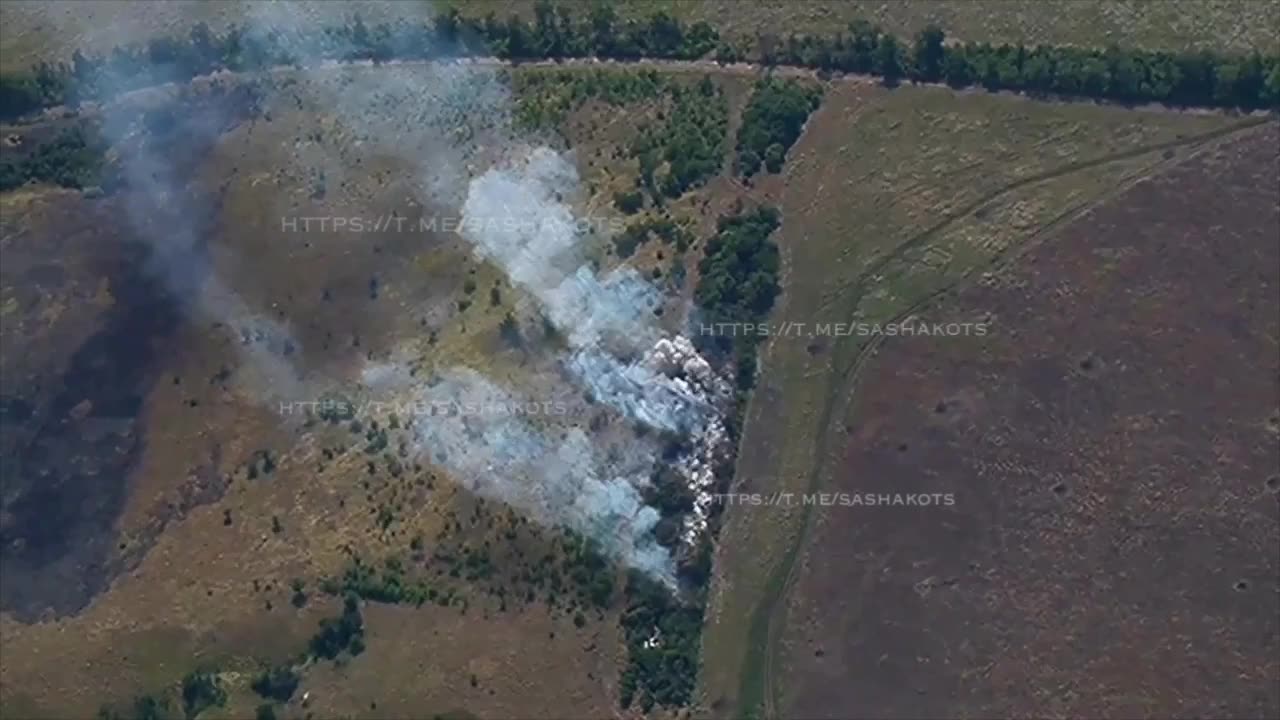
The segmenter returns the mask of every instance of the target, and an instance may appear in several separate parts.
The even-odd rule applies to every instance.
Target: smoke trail
[[[118,195],[135,238],[149,247],[148,269],[161,280],[186,316],[215,321],[226,328],[249,372],[236,375],[236,382],[249,386],[255,396],[287,397],[296,392],[300,380],[288,357],[300,348],[288,326],[255,310],[216,274],[205,247],[204,235],[212,230],[219,209],[217,199],[201,193],[194,178],[203,159],[220,144],[223,131],[239,122],[251,99],[244,93],[227,92],[180,93],[177,98],[157,102],[144,98],[103,103],[98,125],[104,139],[116,149],[115,178],[122,190]],[[100,90],[106,98],[122,94],[116,74],[108,71],[100,74]],[[125,27],[114,29],[119,45],[136,41]]]
[[[477,255],[498,265],[513,283],[525,289],[541,303],[552,322],[564,332],[574,352],[564,362],[596,398],[637,421],[657,429],[687,433],[716,413],[708,399],[669,379],[644,362],[623,360],[626,355],[652,346],[662,335],[653,313],[660,301],[660,292],[625,265],[599,279],[583,261],[583,236],[570,208],[559,199],[577,191],[578,177],[575,168],[562,156],[547,148],[538,148],[509,167],[491,169],[470,184],[463,210],[463,235],[474,244]]]
[[[588,395],[640,426],[692,437],[701,454],[679,462],[704,482],[721,433],[718,426],[725,390],[687,343],[670,343],[654,317],[662,293],[629,267],[598,275],[587,260],[586,244],[597,240],[578,223],[569,200],[580,195],[580,179],[570,159],[513,131],[510,91],[495,70],[467,63],[335,67],[329,60],[351,55],[341,35],[305,33],[310,21],[285,2],[255,5],[246,33],[278,33],[306,86],[323,96],[321,104],[350,149],[408,160],[415,172],[395,183],[425,206],[462,207],[462,235],[478,257],[496,266],[535,301],[568,342],[567,351],[550,346],[527,349],[555,353],[568,381],[538,378],[538,397]],[[416,450],[472,491],[524,510],[541,523],[565,525],[596,539],[615,557],[666,582],[674,582],[674,562],[669,551],[655,542],[652,531],[660,516],[640,496],[659,454],[655,437],[628,433],[608,443],[575,427],[565,428],[515,415],[461,413],[415,422]],[[157,270],[181,297],[201,296],[200,311],[239,329],[245,363],[262,388],[263,396],[296,394],[304,384],[288,357],[296,348],[288,327],[261,316],[210,271],[190,222],[190,202],[168,155],[142,141],[125,159],[124,172],[138,202],[129,213],[155,251]],[[378,392],[399,392],[430,402],[511,401],[523,393],[502,387],[473,368],[450,367],[430,383],[409,371],[411,353],[407,348],[392,361],[365,366],[364,378]],[[313,143],[305,151],[323,159],[330,183],[342,186],[345,173],[357,172],[334,145]],[[217,143],[219,124],[211,122],[193,133],[209,143]],[[112,130],[118,141],[136,134],[136,127],[122,119]],[[305,378],[305,386],[328,383],[326,378]]]
[[[482,496],[498,499],[529,513],[537,521],[555,525],[565,525],[600,541],[607,552],[627,560],[633,566],[669,582],[673,580],[671,557],[654,541],[651,530],[660,518],[655,510],[644,505],[636,488],[645,481],[655,457],[645,449],[635,444],[608,458],[582,430],[573,427],[557,440],[536,428],[531,420],[515,414],[462,411],[443,417],[424,418],[414,426],[418,445],[434,463],[447,468],[470,490]],[[518,404],[514,396],[471,369],[456,368],[446,372],[418,396],[428,404],[466,409]]]

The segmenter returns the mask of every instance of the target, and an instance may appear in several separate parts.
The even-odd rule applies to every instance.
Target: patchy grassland
[[[913,88],[889,92],[880,88],[840,86],[833,88],[793,151],[783,178],[762,182],[758,193],[778,199],[784,216],[778,242],[783,246],[786,284],[776,323],[888,322],[945,288],[980,271],[1008,251],[1151,169],[1222,133],[1260,120],[1139,112],[1100,107],[1045,105],[1022,99]],[[720,585],[711,607],[705,649],[704,701],[716,714],[757,711],[773,698],[776,674],[771,670],[783,600],[810,517],[807,507],[730,513],[717,562]],[[765,372],[751,404],[738,467],[737,487],[743,492],[806,491],[820,487],[819,472],[830,434],[838,431],[839,405],[870,338],[793,336],[772,338],[764,354]]]
[[[618,652],[616,606],[601,608],[576,593],[572,554],[560,538],[468,494],[434,468],[420,467],[397,452],[407,418],[361,417],[335,424],[279,414],[268,378],[253,376],[234,340],[213,322],[187,321],[117,345],[146,349],[136,372],[92,388],[60,387],[72,374],[65,361],[118,317],[165,316],[168,301],[160,290],[137,301],[124,268],[142,266],[129,250],[123,199],[39,188],[4,194],[3,352],[5,413],[29,399],[36,414],[72,408],[54,423],[83,438],[101,433],[121,448],[99,442],[94,451],[125,460],[96,465],[95,491],[57,519],[72,548],[19,523],[36,517],[29,507],[0,519],[6,538],[24,539],[6,548],[6,592],[3,631],[6,659],[0,666],[0,697],[6,717],[91,716],[103,703],[125,712],[136,695],[175,695],[179,680],[197,668],[213,670],[228,699],[200,717],[246,717],[262,702],[248,687],[264,666],[299,662],[321,619],[337,616],[342,602],[321,589],[324,578],[340,577],[356,556],[375,566],[398,558],[406,585],[436,592],[421,606],[364,602],[365,652],[301,665],[302,683],[281,714],[363,714],[379,701],[387,711],[473,712],[481,716],[610,714],[617,703]],[[429,212],[457,215],[443,198],[431,209],[408,200],[415,163],[368,147],[360,133],[315,106],[309,81],[282,77],[259,118],[231,127],[195,166],[189,192],[217,200],[205,225],[211,261],[250,304],[292,319],[304,366],[344,380],[367,359],[381,359],[409,338],[425,372],[459,363],[486,368],[499,378],[543,371],[501,337],[502,318],[516,313],[523,332],[540,332],[517,293],[449,233],[287,232],[282,217],[406,215],[408,229]],[[136,419],[100,418],[112,384],[139,400]],[[55,513],[66,484],[39,498]],[[588,422],[576,404],[564,422]],[[492,160],[478,152],[476,170]]]
[[[71,530],[86,529],[101,571],[94,584],[70,590],[40,583],[24,601],[31,611],[3,615],[7,656],[0,675],[5,712],[32,718],[90,714],[104,704],[124,713],[139,694],[175,700],[179,681],[195,669],[209,670],[228,697],[200,717],[244,717],[263,702],[249,687],[265,666],[294,665],[302,677],[298,690],[275,710],[283,715],[429,711],[494,716],[606,716],[616,711],[625,652],[617,623],[621,598],[602,610],[522,581],[527,558],[568,558],[555,535],[518,527],[503,508],[477,501],[433,469],[394,463],[400,435],[385,417],[298,426],[263,402],[269,378],[252,377],[230,338],[215,326],[195,322],[166,329],[140,375],[126,383],[143,401],[130,433],[131,460],[99,485],[117,492],[67,521]],[[517,293],[448,233],[299,233],[283,230],[282,217],[406,214],[409,228],[428,212],[454,213],[444,198],[430,208],[410,201],[408,147],[389,154],[363,144],[361,133],[314,105],[317,80],[277,73],[260,116],[225,131],[209,154],[193,164],[192,193],[220,199],[207,223],[212,262],[249,303],[293,319],[305,366],[342,379],[368,359],[384,358],[403,338],[417,338],[422,370],[466,363],[500,377],[519,377],[541,370],[501,339],[502,318],[515,311],[525,332],[540,332]],[[126,222],[118,199],[34,187],[5,195],[6,217],[5,333],[25,337],[22,354],[4,353],[6,379],[66,373],[55,361],[128,307],[101,273],[124,260]],[[616,217],[615,193],[636,187],[641,167],[631,148],[638,121],[661,129],[690,100],[727,114],[727,128],[704,128],[703,136],[717,140],[718,166],[729,172],[733,128],[753,85],[742,75],[715,77],[709,98],[703,73],[662,74],[659,94],[607,102],[592,92],[571,100],[559,92],[572,81],[556,69],[532,67],[513,70],[517,102],[552,108],[531,131],[574,151],[584,182],[583,210],[595,217]],[[629,223],[671,221],[689,233],[683,242],[651,235],[627,260],[687,300],[695,287],[699,245],[744,189],[721,174],[705,178],[678,198],[651,191]],[[337,616],[342,604],[322,583],[343,574],[355,556],[375,567],[392,558],[406,568],[396,581],[412,600],[430,588],[449,600],[421,605],[362,602],[364,651],[329,662],[301,658],[321,620]],[[484,575],[453,577],[454,559],[489,546]],[[65,313],[60,308],[97,292],[95,312]],[[45,232],[59,239],[56,269],[42,251]],[[59,596],[58,611],[36,619],[31,612]],[[597,250],[605,267],[622,261],[606,244]],[[666,178],[670,164],[660,151],[654,178]],[[77,580],[75,555],[67,555],[65,579]],[[469,129],[484,146],[484,121]],[[472,172],[493,160],[480,151]],[[568,70],[599,81],[596,69]],[[32,578],[50,575],[33,560]],[[379,70],[352,68],[341,76]],[[94,413],[91,402],[73,414]]]

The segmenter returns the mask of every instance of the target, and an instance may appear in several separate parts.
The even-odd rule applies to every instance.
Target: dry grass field
[[[1049,235],[1012,264],[921,313],[926,320],[954,322],[985,314],[994,318],[992,334],[979,343],[905,337],[886,340],[858,375],[849,405],[833,426],[820,488],[845,493],[950,493],[952,506],[817,508],[793,577],[774,663],[778,713],[786,717],[1268,717],[1280,712],[1280,629],[1275,612],[1280,539],[1277,425],[1280,237],[1276,153],[1280,129],[1274,122],[1203,147],[1193,157],[1134,184]]]
[[[302,422],[301,412],[280,412],[278,378],[262,375],[216,316],[178,310],[172,291],[148,275],[146,255],[128,239],[138,229],[129,192],[104,196],[32,187],[3,196],[4,411],[49,418],[26,434],[5,432],[7,469],[20,476],[43,472],[43,491],[6,483],[20,498],[0,520],[6,545],[0,701],[6,718],[90,716],[103,704],[126,708],[132,696],[164,693],[195,668],[215,671],[231,697],[209,717],[245,717],[260,701],[247,688],[262,667],[298,657],[323,618],[336,616],[342,603],[319,590],[322,579],[343,575],[355,556],[376,566],[390,558],[413,558],[409,572],[453,599],[423,606],[366,607],[367,652],[347,662],[306,664],[302,689],[278,712],[363,715],[380,701],[387,712],[469,712],[482,716],[604,716],[617,705],[617,615],[548,601],[546,590],[507,596],[528,559],[561,553],[556,536],[460,489],[445,475],[394,456],[404,431],[392,431],[387,454],[369,454],[361,429]],[[498,340],[498,324],[521,298],[451,233],[418,231],[417,216],[428,213],[400,180],[418,172],[409,155],[381,153],[357,130],[321,109],[323,80],[282,78],[258,117],[232,123],[200,151],[186,149],[184,191],[203,216],[176,218],[199,226],[212,270],[245,303],[288,323],[299,346],[296,363],[345,387],[367,361],[388,358],[410,339],[427,369],[469,361],[509,376],[541,370]],[[290,232],[280,218],[377,216],[395,211],[407,215],[406,232]],[[449,577],[450,561],[483,546],[494,570],[487,580]],[[586,423],[578,401],[564,416],[568,423]],[[299,387],[293,400],[306,403],[321,391]],[[295,606],[294,580],[303,582],[305,601]],[[216,287],[200,279],[190,288],[208,295]],[[154,207],[157,227],[176,219]],[[322,199],[315,194],[318,176],[328,186]]]
[[[897,319],[937,293],[986,269],[1008,253],[1131,182],[1221,134],[1256,124],[1259,120],[1140,112],[1100,107],[1043,105],[1024,99],[906,88],[891,92],[876,87],[834,87],[814,116],[783,176],[759,190],[778,199],[785,220],[779,236],[789,280],[774,321],[803,329],[771,340],[764,360],[765,374],[754,395],[742,446],[737,481],[744,492],[807,491],[819,489],[821,459],[827,456],[828,433],[838,432],[840,400],[873,337],[817,335],[817,323],[884,323]],[[718,559],[723,584],[711,606],[706,639],[705,701],[712,709],[754,707],[766,701],[778,608],[793,571],[793,560],[814,508],[770,507],[731,513]],[[955,342],[982,342],[973,336]]]

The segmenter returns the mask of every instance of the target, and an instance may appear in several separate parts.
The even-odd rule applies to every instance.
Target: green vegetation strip
[[[721,63],[744,60],[833,71],[875,74],[891,85],[905,80],[1034,92],[1126,102],[1153,101],[1192,106],[1258,108],[1280,106],[1280,56],[1153,52],[1115,47],[1100,50],[1072,47],[945,43],[945,33],[935,26],[924,29],[911,44],[865,21],[855,21],[842,31],[826,35],[791,36],[783,43],[774,36],[762,36],[754,48],[743,49],[720,39],[720,33],[705,21],[686,26],[680,20],[661,10],[644,19],[621,19],[609,4],[597,3],[578,13],[569,7],[539,1],[533,19],[462,16],[453,8],[429,23],[403,21],[369,27],[358,16],[348,24],[305,33],[293,28],[269,29],[236,27],[218,36],[201,22],[185,37],[156,37],[143,44],[120,46],[101,58],[76,52],[71,63],[42,63],[29,72],[0,74],[0,119],[12,119],[43,107],[106,99],[124,91],[178,81],[217,70],[249,71],[313,60],[422,60],[445,57],[486,56],[516,61],[592,57],[623,60],[652,59],[696,60],[713,55]]]

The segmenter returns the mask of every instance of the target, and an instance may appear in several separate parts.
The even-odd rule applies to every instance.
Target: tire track
[[[853,289],[849,307],[850,317],[866,295],[868,281],[891,263],[918,248],[935,236],[984,207],[1017,190],[1108,164],[1180,147],[1201,147],[1219,139],[1263,125],[1270,120],[1266,117],[1251,117],[1239,123],[1185,138],[1147,145],[1063,166],[1013,181],[973,201],[955,213],[894,247],[845,286]],[[757,678],[749,660],[740,682],[740,697],[752,697],[751,687],[760,687],[763,716],[778,717],[777,665],[782,617],[785,613],[787,599],[798,575],[797,558],[806,545],[812,529],[812,508],[802,506],[800,523],[796,538],[767,587],[777,587],[776,591],[758,606],[749,633],[763,635],[761,666]],[[838,402],[851,392],[872,354],[885,339],[880,335],[865,345],[842,367],[838,356],[833,359],[833,391],[825,394],[812,456],[816,460],[808,474],[805,492],[818,492],[829,449],[830,423]],[[1012,254],[1014,259],[1050,234],[1066,221],[1087,210],[1090,204],[1068,209],[1051,220],[1027,239],[996,254],[989,262],[975,265],[958,277],[893,317],[891,322],[899,322],[931,304],[967,280],[978,270],[1000,265],[1003,258]],[[1162,171],[1164,167],[1159,166],[1132,182],[1138,182]],[[753,702],[742,708],[748,718],[756,711]]]

